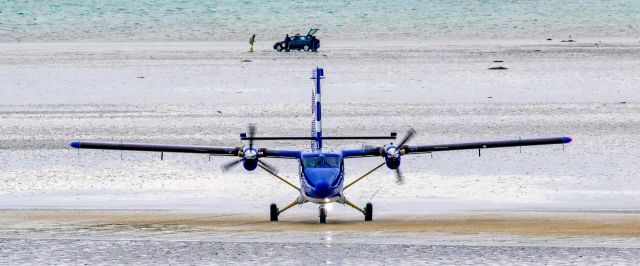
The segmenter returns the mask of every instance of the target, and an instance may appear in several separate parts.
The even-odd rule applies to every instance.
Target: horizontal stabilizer
[[[387,136],[333,136],[321,137],[324,139],[335,140],[339,140],[343,139],[347,140],[360,139],[396,139],[397,133],[393,132]],[[314,140],[314,137],[247,137],[247,133],[240,133],[240,140]]]

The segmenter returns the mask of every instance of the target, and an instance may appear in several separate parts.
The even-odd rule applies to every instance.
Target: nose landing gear
[[[319,212],[320,224],[326,224],[327,210],[324,204],[319,206]]]

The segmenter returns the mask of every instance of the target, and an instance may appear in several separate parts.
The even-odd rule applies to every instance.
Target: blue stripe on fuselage
[[[316,104],[316,119],[317,121],[321,121],[321,104],[322,103],[318,102]]]
[[[316,145],[317,149],[321,149],[323,148],[322,145],[322,131],[317,131],[316,134]]]

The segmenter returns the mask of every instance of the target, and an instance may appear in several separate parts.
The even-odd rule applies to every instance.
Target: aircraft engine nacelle
[[[385,156],[385,160],[386,166],[390,169],[396,169],[400,166],[401,158],[401,153],[397,148],[396,146],[392,144],[388,144],[383,147],[384,152],[383,153],[384,158]]]
[[[258,150],[255,148],[250,148],[248,147],[243,150],[242,158],[243,167],[248,171],[252,171],[256,169],[258,165]]]

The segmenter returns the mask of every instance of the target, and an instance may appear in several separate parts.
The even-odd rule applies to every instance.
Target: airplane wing
[[[400,148],[405,150],[405,154],[418,153],[425,153],[441,151],[461,150],[470,149],[498,148],[505,147],[510,147],[529,146],[538,145],[561,144],[568,143],[573,140],[569,137],[554,137],[550,138],[545,138],[523,139],[511,140],[493,141],[481,142],[461,143],[434,145],[404,145]]]
[[[123,150],[136,151],[161,152],[193,153],[197,153],[221,156],[238,156],[239,152],[242,151],[242,147],[221,147],[197,145],[183,145],[161,144],[139,143],[111,142],[89,141],[74,141],[69,144],[72,148],[85,149]],[[262,149],[258,150],[263,153],[260,157],[283,158],[300,158],[300,151],[284,150]]]
[[[572,138],[568,137],[554,137],[550,138],[543,138],[521,139],[511,140],[491,141],[477,142],[430,145],[404,145],[399,149],[404,151],[405,154],[413,154],[458,150],[494,148],[528,146],[537,145],[560,144],[568,143],[572,141]],[[351,158],[377,156],[382,156],[383,147],[374,147],[372,148],[368,148],[349,150],[343,150],[343,156],[346,158]]]

